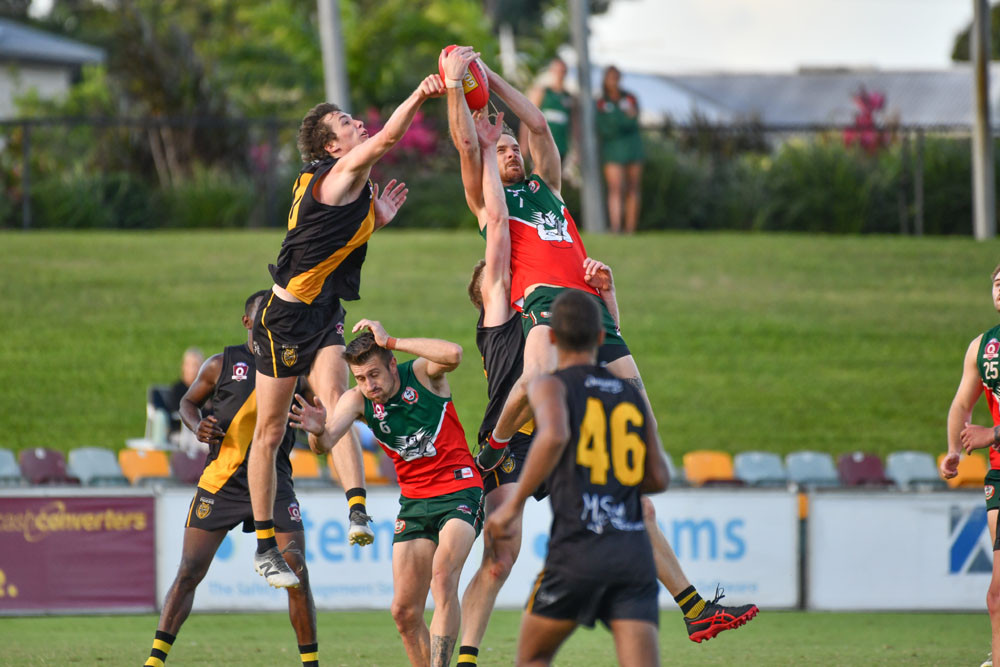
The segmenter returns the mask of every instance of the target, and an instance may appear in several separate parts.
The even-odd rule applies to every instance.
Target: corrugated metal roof
[[[0,62],[19,61],[42,62],[77,65],[104,61],[105,55],[103,50],[71,39],[49,33],[6,19],[0,19]]]

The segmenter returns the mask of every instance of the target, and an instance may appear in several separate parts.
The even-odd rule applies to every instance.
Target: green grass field
[[[660,643],[662,664],[682,665],[970,665],[977,667],[989,652],[989,622],[985,614],[841,614],[765,611],[748,625],[701,644],[693,644],[686,637],[679,612],[661,613]],[[7,665],[40,665],[73,664],[113,666],[141,664],[147,657],[157,619],[151,615],[20,618],[0,619],[0,663]],[[294,635],[283,614],[193,614],[180,632],[166,665],[294,665],[299,663]],[[408,664],[389,612],[321,613],[317,616],[321,665],[389,667]],[[554,664],[563,666],[602,667],[616,664],[611,636],[601,625],[591,631],[580,629],[567,641]],[[520,612],[495,612],[480,654],[480,665],[508,665],[513,663]]]
[[[999,256],[997,242],[976,243],[968,239],[693,233],[661,233],[630,237],[585,237],[590,254],[613,264],[623,316],[623,331],[643,373],[667,449],[675,456],[696,448],[787,451],[808,447],[837,453],[861,448],[883,455],[898,448],[943,452],[945,415],[960,375],[961,358],[970,339],[998,321],[991,307],[988,276]],[[7,298],[0,338],[0,447],[52,446],[63,450],[85,445],[121,448],[126,438],[143,435],[145,386],[176,379],[182,350],[196,344],[210,354],[244,338],[239,320],[246,295],[270,284],[265,265],[274,260],[283,233],[277,230],[244,232],[0,233],[0,280]],[[443,337],[462,343],[466,359],[452,379],[458,411],[469,435],[474,434],[485,403],[485,384],[474,342],[475,314],[464,293],[470,268],[483,252],[482,240],[471,232],[387,232],[379,233],[371,244],[363,275],[361,301],[347,304],[349,325],[362,316],[381,319],[391,334]]]

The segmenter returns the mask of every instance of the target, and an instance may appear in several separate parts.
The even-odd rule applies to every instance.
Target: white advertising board
[[[831,493],[811,493],[808,530],[807,601],[809,608],[823,610],[983,610],[992,568],[992,551],[982,493],[958,492],[918,494],[880,493]]]
[[[712,595],[718,582],[725,590],[727,604],[753,601],[768,607],[791,607],[798,603],[797,498],[787,492],[727,491],[680,491],[652,496],[661,528],[673,546],[685,571],[704,597]],[[321,609],[388,609],[392,598],[391,546],[399,493],[374,488],[369,492],[367,506],[375,520],[376,543],[363,548],[347,545],[346,501],[340,491],[298,493],[306,539],[306,556],[315,603]],[[195,610],[286,609],[286,595],[268,587],[251,567],[256,538],[237,529],[228,534],[195,597]],[[551,518],[548,501],[529,501],[526,510],[521,554],[497,600],[497,607],[521,608],[544,561]],[[173,580],[180,560],[184,526],[193,491],[165,490],[158,498],[157,529],[157,586],[159,605]],[[465,567],[459,588],[463,591],[481,561],[482,540],[478,538]],[[664,591],[660,597],[661,607],[673,608],[673,599]]]

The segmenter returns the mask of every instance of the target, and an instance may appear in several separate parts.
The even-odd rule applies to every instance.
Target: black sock
[[[304,667],[318,667],[318,643],[311,643],[313,644],[302,645],[298,645],[301,660]]]
[[[361,487],[356,487],[346,491],[345,493],[349,507],[349,514],[357,509],[366,514],[366,490]]]
[[[675,601],[680,607],[686,618],[692,619],[697,617],[703,610],[706,604],[696,590],[694,586],[690,586],[676,596],[674,596]]]
[[[162,631],[157,630],[155,634],[150,656],[144,664],[144,667],[163,667],[176,636]]]
[[[274,521],[272,519],[264,521],[254,521],[255,528],[258,544],[256,553],[261,554],[273,547],[277,548],[277,543],[275,538]]]
[[[478,665],[478,656],[479,650],[477,647],[462,645],[464,646],[460,646],[458,657],[458,665]]]

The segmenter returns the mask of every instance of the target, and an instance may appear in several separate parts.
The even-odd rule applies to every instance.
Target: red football
[[[463,79],[463,87],[467,103],[470,109],[477,110],[486,106],[489,99],[489,90],[486,72],[479,59],[471,62]],[[439,58],[439,73],[442,79],[445,79],[443,64],[444,57],[458,46],[453,44],[445,48]]]

